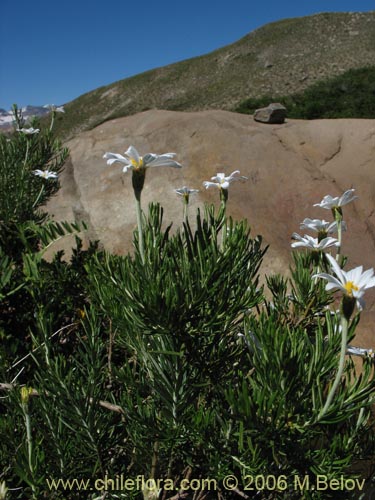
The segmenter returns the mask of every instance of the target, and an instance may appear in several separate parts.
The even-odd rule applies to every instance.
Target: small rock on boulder
[[[273,124],[280,124],[284,123],[286,116],[286,108],[282,104],[278,103],[271,103],[266,107],[255,110],[254,116],[254,120],[259,122]]]

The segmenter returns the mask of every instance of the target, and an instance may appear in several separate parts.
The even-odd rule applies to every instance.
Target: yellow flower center
[[[352,281],[348,281],[344,286],[346,290],[348,295],[351,297],[353,296],[353,291],[358,291],[359,289],[359,287],[355,285]]]
[[[143,157],[139,157],[139,161],[138,162],[133,158],[132,157],[131,162],[132,166],[136,169],[141,169],[143,166]]]

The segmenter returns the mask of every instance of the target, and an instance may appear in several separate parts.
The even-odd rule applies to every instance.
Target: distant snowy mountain
[[[29,105],[22,108],[21,107],[22,115],[26,123],[34,116],[42,116],[47,114],[51,111],[48,107],[38,106],[33,106]],[[8,129],[12,126],[14,119],[13,112],[4,110],[0,108],[0,129]]]

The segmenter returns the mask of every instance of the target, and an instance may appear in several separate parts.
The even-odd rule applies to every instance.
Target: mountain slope
[[[92,91],[65,105],[67,114],[59,119],[58,130],[64,137],[70,137],[80,131],[89,129],[109,119],[132,114],[149,109],[188,110],[219,109],[231,110],[246,98],[264,95],[286,95],[303,90],[317,81],[341,74],[349,69],[375,65],[375,11],[367,13],[328,13],[299,18],[287,19],[266,25],[252,32],[236,42],[206,55],[152,70]]]

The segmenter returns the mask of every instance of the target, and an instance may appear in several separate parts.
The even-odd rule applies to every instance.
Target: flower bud
[[[352,314],[354,310],[356,303],[356,298],[348,295],[343,295],[342,302],[341,306],[342,312],[346,320],[349,321]]]
[[[140,196],[144,185],[145,179],[146,171],[145,167],[140,169],[133,169],[132,174],[132,183],[135,195],[137,199],[140,199]]]
[[[21,389],[21,401],[23,405],[27,405],[29,401],[30,396],[33,392],[33,390],[31,387],[23,386]]]

